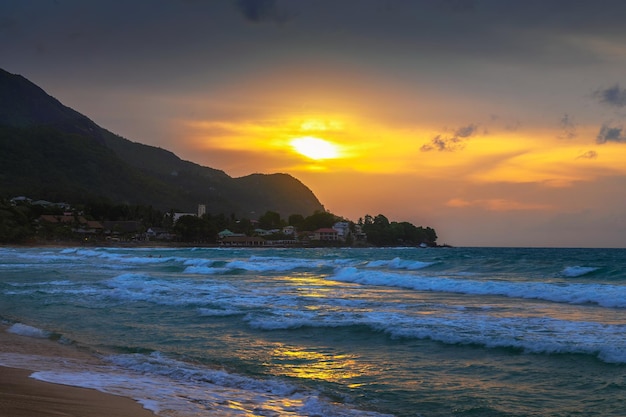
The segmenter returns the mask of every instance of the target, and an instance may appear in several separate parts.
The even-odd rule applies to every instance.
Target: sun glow
[[[309,158],[314,160],[333,159],[338,158],[340,154],[338,146],[329,141],[320,138],[309,136],[296,138],[290,141],[290,144],[296,152]]]

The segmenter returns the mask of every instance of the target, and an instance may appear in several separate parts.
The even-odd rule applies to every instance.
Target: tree
[[[380,214],[375,217],[366,215],[362,223],[363,230],[367,235],[368,241],[373,244],[378,246],[407,245],[418,245],[422,243],[433,245],[436,243],[437,236],[433,228],[429,228],[417,227],[408,222],[390,222],[384,215]]]
[[[33,230],[29,216],[29,210],[24,207],[14,207],[4,201],[0,205],[0,242],[5,243],[17,243],[24,240],[33,234]]]
[[[317,211],[313,215],[306,217],[302,225],[303,230],[313,231],[322,228],[327,228],[331,227],[338,219],[333,213]]]
[[[192,215],[187,215],[179,218],[174,225],[174,230],[180,240],[188,242],[201,242],[207,240],[209,233],[208,226],[207,228],[208,223],[197,217]]]
[[[288,217],[288,225],[296,227],[298,229],[300,229],[305,220],[303,216],[300,214],[293,214]]]
[[[271,211],[267,211],[266,213],[259,217],[258,222],[259,220],[259,227],[266,230],[277,229],[283,227],[284,223],[281,218],[279,213]]]

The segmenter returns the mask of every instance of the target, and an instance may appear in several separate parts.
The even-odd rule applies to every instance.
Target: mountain
[[[254,174],[238,178],[231,177],[222,171],[182,160],[173,153],[164,149],[127,140],[99,126],[87,117],[61,103],[24,77],[12,74],[0,69],[0,197],[26,196],[54,201],[83,202],[90,199],[105,199],[114,203],[145,204],[164,210],[197,211],[197,204],[205,204],[209,213],[221,213],[253,218],[270,210],[285,216],[293,214],[309,215],[324,208],[312,191],[289,174]]]

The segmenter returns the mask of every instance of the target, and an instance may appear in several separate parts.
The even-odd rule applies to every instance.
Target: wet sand
[[[93,390],[43,382],[29,377],[34,370],[0,367],[0,416],[27,417],[154,417],[154,414],[132,399],[103,393]],[[64,346],[53,341],[16,335],[6,332],[6,326],[0,325],[0,352],[75,358],[85,362],[85,367],[97,363],[97,359],[70,346]]]

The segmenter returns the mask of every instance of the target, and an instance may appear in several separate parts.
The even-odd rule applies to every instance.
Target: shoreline
[[[217,243],[195,242],[139,241],[86,241],[61,240],[55,241],[40,241],[38,240],[19,243],[0,243],[0,247],[17,248],[122,248],[152,248],[156,249],[163,248],[211,248],[234,249],[261,249],[284,248],[304,249],[335,248],[352,248],[356,249],[379,248],[405,248],[428,249],[455,248],[455,246],[445,244],[423,247],[418,245],[398,246],[384,246],[362,245],[345,246],[339,245],[317,245],[313,244],[301,245],[271,245],[255,246],[221,245]]]
[[[28,369],[0,364],[0,415],[16,417],[48,416],[113,417],[155,417],[154,413],[144,407],[138,402],[131,398],[104,393],[97,390],[40,381],[30,376],[38,369]],[[18,335],[9,333],[6,325],[0,323],[0,355],[5,354],[35,355],[45,357],[77,359],[88,369],[92,365],[97,363],[98,359],[70,346],[65,346],[50,340]]]

